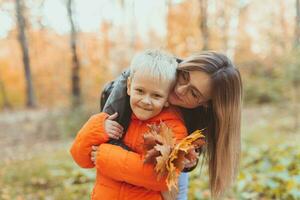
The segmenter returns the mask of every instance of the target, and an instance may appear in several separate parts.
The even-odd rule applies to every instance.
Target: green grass
[[[239,177],[232,190],[228,192],[227,199],[284,199],[293,200],[300,199],[300,167],[299,163],[300,157],[300,132],[292,128],[294,124],[293,117],[287,108],[261,107],[262,108],[247,109],[244,113],[242,127],[242,152]],[[205,200],[209,199],[208,177],[206,169],[204,167],[200,175],[200,169],[199,167],[191,173],[191,178],[189,194],[189,199]]]
[[[89,195],[94,181],[94,170],[84,170],[79,168],[71,159],[66,149],[62,149],[56,151],[35,157],[28,160],[7,162],[8,163],[1,163],[0,172],[1,177],[0,184],[0,199],[6,200],[17,199],[39,200],[48,199],[66,200],[77,199],[89,199]]]

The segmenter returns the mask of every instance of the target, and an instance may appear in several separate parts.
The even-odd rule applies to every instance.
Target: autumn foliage
[[[298,91],[299,86],[294,86],[295,78],[290,79],[286,74],[293,73],[293,68],[299,68],[297,62],[292,61],[294,56],[299,58],[299,53],[294,50],[294,41],[298,41],[299,36],[295,34],[295,18],[291,11],[295,8],[293,1],[281,1],[277,3],[258,1],[243,1],[227,0],[225,1],[212,1],[207,4],[208,49],[223,52],[231,58],[239,69],[244,80],[245,99],[246,103],[263,103],[276,102],[294,98],[299,101],[299,97],[293,97],[286,88],[291,88]],[[93,104],[98,108],[99,94],[102,87],[106,82],[115,78],[122,70],[128,66],[133,55],[138,51],[149,48],[160,48],[165,49],[181,59],[197,51],[201,51],[203,47],[203,38],[201,30],[201,18],[200,1],[196,0],[180,1],[168,1],[165,16],[160,19],[165,25],[161,28],[164,34],[160,34],[149,26],[148,33],[140,34],[138,27],[138,19],[132,19],[132,27],[117,23],[112,20],[103,20],[99,25],[99,29],[93,32],[85,32],[85,30],[78,30],[78,55],[82,66],[80,74],[82,96],[84,104]],[[26,29],[33,84],[36,95],[38,105],[42,107],[57,107],[69,105],[71,94],[71,56],[68,33],[61,34],[45,24],[38,26],[31,22],[38,21],[43,21],[42,16],[31,15],[30,3],[26,2]],[[23,108],[26,102],[24,73],[22,63],[22,54],[18,43],[16,26],[12,26],[5,37],[0,38],[0,111],[4,108],[5,101],[8,101],[12,108]],[[3,1],[2,8],[7,3],[12,9],[14,3],[9,1]],[[16,13],[12,10],[8,9],[12,17]]]
[[[144,136],[145,163],[150,163],[155,165],[155,170],[158,176],[158,180],[164,177],[168,177],[166,179],[169,190],[173,187],[177,188],[177,182],[179,173],[184,169],[185,162],[190,161],[197,159],[197,154],[195,150],[205,144],[204,136],[199,129],[177,143],[174,137],[172,131],[163,121],[158,125],[150,125],[149,130]]]

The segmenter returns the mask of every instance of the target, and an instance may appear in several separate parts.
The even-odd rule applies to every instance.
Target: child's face
[[[147,76],[146,72],[140,70],[135,72],[132,78],[129,78],[127,84],[127,92],[130,97],[130,105],[133,112],[137,117],[138,119],[142,120],[146,120],[152,118],[160,113],[164,106],[167,106],[167,100],[171,85],[170,81],[158,80],[160,79]]]

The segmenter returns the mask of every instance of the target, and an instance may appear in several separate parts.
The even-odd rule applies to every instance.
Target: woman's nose
[[[183,95],[185,95],[188,90],[188,85],[187,84],[183,85],[177,86],[176,90],[178,94]]]

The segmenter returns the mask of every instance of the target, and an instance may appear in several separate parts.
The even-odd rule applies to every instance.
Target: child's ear
[[[169,107],[169,102],[167,100],[164,105],[164,107]]]
[[[128,77],[127,80],[127,93],[130,97],[130,91],[131,81],[131,77]]]

